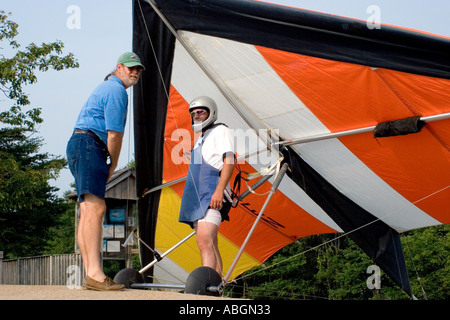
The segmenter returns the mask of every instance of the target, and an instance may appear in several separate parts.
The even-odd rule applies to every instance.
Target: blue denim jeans
[[[103,199],[105,195],[105,189],[109,171],[107,163],[107,149],[92,137],[81,133],[73,133],[73,134],[68,143],[66,151],[70,171],[74,177],[79,201],[84,201],[83,194],[92,194]]]

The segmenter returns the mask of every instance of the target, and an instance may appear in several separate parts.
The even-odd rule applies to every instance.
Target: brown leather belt
[[[104,142],[93,132],[89,130],[76,129],[75,128],[74,133],[78,133],[85,134],[92,137],[93,138],[103,146],[106,148],[106,146]]]
[[[77,129],[76,130],[75,128],[74,133],[85,134],[93,138],[103,147],[106,154],[106,158],[110,158],[110,154],[109,153],[106,144],[93,132],[89,130]]]

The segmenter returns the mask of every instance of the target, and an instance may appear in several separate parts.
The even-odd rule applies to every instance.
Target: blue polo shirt
[[[108,80],[100,84],[92,93],[84,105],[77,119],[75,129],[91,130],[103,141],[107,144],[107,131],[111,130],[124,133],[127,117],[128,96],[124,86],[120,79],[115,76],[110,76]]]

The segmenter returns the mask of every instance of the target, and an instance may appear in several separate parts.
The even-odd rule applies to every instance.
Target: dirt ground
[[[228,298],[194,295],[181,293],[173,291],[142,290],[128,289],[114,292],[96,291],[80,289],[70,289],[66,286],[53,286],[31,285],[0,285],[0,300],[222,300]]]

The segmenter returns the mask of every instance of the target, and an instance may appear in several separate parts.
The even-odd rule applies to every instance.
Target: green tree
[[[370,300],[374,299],[393,300],[406,300],[410,298],[385,274],[381,272],[381,290],[368,290],[366,283],[368,276],[366,269],[374,263],[349,238],[336,235],[318,235],[300,239],[294,243],[282,249],[262,265],[243,274],[242,279],[237,283],[245,289],[244,296],[254,299],[322,299],[345,300]],[[413,294],[419,299],[440,300],[447,300],[450,296],[450,267],[448,254],[450,247],[448,236],[450,226],[444,225],[414,230],[402,235],[401,239]]]
[[[59,215],[56,219],[56,226],[49,228],[49,239],[46,245],[45,249],[44,254],[68,254],[74,252],[75,236],[75,202],[72,203],[66,202],[66,210]],[[71,192],[67,191],[64,196]]]
[[[9,99],[8,103],[13,100],[14,104],[8,108],[2,105],[2,109],[7,111],[0,112],[0,122],[6,124],[23,127],[29,130],[33,130],[37,124],[42,123],[41,113],[41,109],[35,107],[25,111],[24,107],[28,106],[30,102],[28,95],[23,90],[24,85],[29,85],[37,82],[37,77],[36,72],[44,72],[52,69],[57,71],[69,68],[76,68],[80,66],[74,58],[73,53],[63,56],[62,53],[64,46],[61,41],[57,41],[50,43],[43,43],[39,46],[33,43],[29,44],[24,50],[19,50],[20,46],[15,39],[18,34],[18,24],[8,19],[8,15],[4,11],[0,11],[0,43],[2,52],[0,60],[0,91]],[[8,45],[15,52],[14,56],[9,58],[5,57],[3,46]]]
[[[42,139],[27,137],[25,128],[1,128],[0,133],[0,248],[5,251],[8,258],[41,254],[50,236],[50,228],[56,226],[59,215],[66,211],[68,207],[67,201],[57,197],[55,193],[58,189],[49,185],[49,180],[56,177],[65,164],[65,159],[38,152],[42,144]]]
[[[415,230],[406,234],[402,238],[402,243],[406,258],[405,258],[409,272],[413,292],[419,299],[440,300],[448,300],[450,297],[450,243],[448,236],[450,229],[450,225],[443,225],[434,227]]]
[[[243,280],[241,284],[246,288],[245,296],[254,299],[326,299],[328,298],[327,285],[315,279],[319,266],[317,262],[318,258],[320,245],[329,240],[329,236],[314,236],[303,238],[282,249],[273,256],[264,264],[249,271],[242,276]]]
[[[22,256],[42,254],[50,235],[50,228],[55,226],[58,222],[58,216],[67,210],[68,202],[57,197],[55,193],[58,189],[49,185],[49,180],[56,179],[60,171],[66,164],[65,159],[45,153],[39,153],[42,143],[42,139],[35,137],[35,126],[43,121],[40,115],[41,109],[36,107],[29,107],[30,101],[23,89],[25,85],[35,84],[37,80],[37,72],[44,72],[51,69],[58,70],[79,67],[72,54],[62,56],[63,43],[59,41],[37,45],[32,43],[23,50],[19,50],[20,46],[15,39],[18,34],[18,25],[9,19],[5,11],[0,11],[0,90],[7,99],[0,101],[0,247],[8,258]],[[6,57],[4,49],[8,45],[13,53],[13,57]]]

